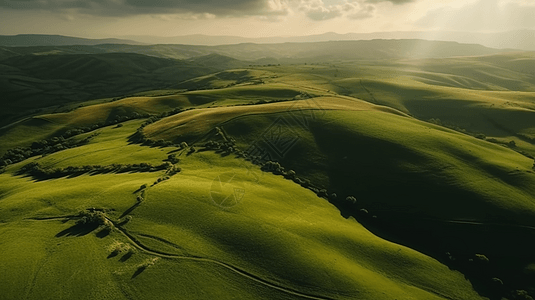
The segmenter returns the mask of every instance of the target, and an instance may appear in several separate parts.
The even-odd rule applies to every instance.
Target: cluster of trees
[[[77,176],[88,173],[94,174],[111,173],[140,172],[153,172],[163,170],[169,170],[175,167],[171,163],[167,162],[157,166],[148,163],[134,164],[114,164],[105,166],[97,165],[75,166],[71,166],[64,168],[52,168],[48,169],[44,168],[37,162],[33,162],[24,166],[19,170],[18,175],[26,174],[41,180],[46,179],[59,178],[67,176]]]
[[[535,144],[535,137],[532,137],[526,134],[520,133],[516,135],[518,136],[518,137],[532,144]]]
[[[176,156],[176,154],[172,154],[168,155],[167,161],[168,161],[173,164],[177,164],[179,161],[179,160]]]
[[[317,194],[317,196],[328,200],[334,204],[341,205],[346,209],[350,209],[356,212],[357,206],[357,199],[353,196],[348,196],[342,201],[339,200],[336,193],[329,194],[327,190],[323,188],[318,187],[314,185],[307,179],[303,179],[299,178],[294,170],[290,170],[286,171],[285,168],[280,165],[280,163],[273,161],[268,161],[261,164],[261,169],[262,171],[284,176],[286,179],[291,180],[305,188],[310,190]]]
[[[222,142],[218,142],[210,140],[203,145],[207,150],[222,151],[229,154],[234,153],[238,151],[236,148],[234,143],[228,141]]]
[[[70,130],[65,133],[66,134],[59,137],[55,137],[37,142],[33,142],[30,147],[19,147],[7,150],[5,154],[0,159],[0,167],[20,162],[28,158],[39,155],[44,155],[84,145],[97,135],[97,132],[81,140],[68,139],[68,138],[86,131]]]
[[[169,175],[165,175],[167,176],[159,177],[153,184],[153,186],[158,184],[162,182],[170,179],[170,176]]]
[[[135,119],[148,118],[147,122],[154,122],[154,120],[166,116],[178,113],[182,109],[175,109],[175,110],[156,116],[152,116],[149,114],[140,114],[136,112],[128,116],[124,115],[117,115],[112,119],[89,126],[71,129],[56,137],[34,142],[30,147],[18,147],[7,151],[0,159],[0,167],[6,166],[15,163],[22,161],[30,157],[49,154],[71,148],[80,146],[85,144],[97,134],[95,134],[80,141],[68,140],[72,137],[85,133],[93,131],[97,129]]]
[[[137,251],[135,247],[129,244],[122,243],[120,242],[116,242],[116,243],[112,245],[111,252],[108,257],[109,258],[117,256],[124,253],[124,254],[123,258],[119,261],[124,261],[134,255]]]
[[[162,119],[170,116],[175,115],[181,112],[186,111],[184,109],[179,107],[169,111],[161,113],[162,114],[150,116],[142,125],[142,127],[144,127],[148,125],[158,121]]]
[[[206,150],[213,150],[220,153],[230,154],[233,153],[237,154],[238,157],[244,157],[245,153],[236,147],[236,142],[233,138],[228,136],[219,126],[214,128],[215,133],[215,137],[220,141],[209,140],[203,145]]]
[[[143,202],[145,199],[145,190],[142,190],[140,194],[136,197],[136,201],[139,203]]]
[[[162,119],[170,116],[175,115],[186,110],[182,108],[176,108],[172,110],[158,115],[150,116],[136,131],[130,138],[130,141],[140,144],[148,146],[163,147],[175,146],[179,146],[170,141],[166,141],[162,139],[155,141],[150,139],[146,137],[143,131],[145,127]]]
[[[447,123],[442,122],[439,118],[433,118],[429,120],[427,122],[437,125],[451,129],[459,132],[473,136],[479,139],[485,140],[486,139],[486,135],[482,133],[475,133],[469,132],[465,129],[453,124]]]
[[[291,180],[305,188],[306,188],[314,192],[317,196],[328,200],[332,203],[336,205],[342,210],[348,211],[352,214],[363,213],[357,206],[357,200],[355,197],[350,195],[345,198],[338,199],[337,195],[334,193],[329,194],[326,189],[316,186],[307,179],[298,177],[296,172],[293,170],[287,170],[278,162],[266,159],[260,156],[255,156],[245,151],[238,149],[235,144],[235,140],[227,136],[221,128],[215,127],[216,135],[221,141],[219,142],[211,140],[205,143],[204,146],[206,150],[222,151],[228,154],[235,153],[237,157],[240,157],[252,162],[254,165],[259,165],[262,171],[284,176],[285,179]],[[366,216],[368,211],[363,210]]]
[[[174,165],[170,167],[169,167],[166,172],[167,175],[169,176],[173,176],[180,172],[181,172],[181,168],[175,165]]]
[[[492,295],[493,299],[534,300],[527,291],[512,289],[499,278],[493,277],[494,269],[492,262],[485,254],[453,254],[446,251],[445,256],[447,263],[449,266],[459,270],[467,276],[471,281],[479,286],[485,294]]]
[[[90,225],[101,226],[99,225],[111,226],[113,225],[108,219],[105,213],[101,210],[98,210],[93,208],[91,209],[85,210],[78,213],[78,219],[76,222],[77,225]]]

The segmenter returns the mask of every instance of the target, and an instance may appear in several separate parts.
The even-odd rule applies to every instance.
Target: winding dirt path
[[[135,247],[144,252],[158,257],[170,259],[180,259],[194,261],[211,263],[216,264],[262,285],[296,296],[307,299],[322,300],[335,300],[332,298],[316,296],[309,294],[303,293],[293,289],[281,286],[263,279],[260,277],[244,270],[226,263],[216,260],[207,258],[192,256],[186,256],[168,253],[152,249],[143,244],[136,238],[126,230],[117,225],[116,227],[119,232],[129,240]],[[111,222],[115,224],[112,220],[108,219]]]

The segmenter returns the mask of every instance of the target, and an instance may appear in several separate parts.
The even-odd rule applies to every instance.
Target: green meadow
[[[23,116],[0,129],[0,155],[18,157],[20,161],[3,162],[0,177],[0,299],[445,299],[519,299],[521,293],[535,294],[534,273],[535,203],[535,89],[532,53],[513,53],[433,59],[343,60],[333,62],[243,67],[214,72],[174,83],[165,88],[86,102],[61,112],[45,111]],[[219,57],[206,57],[208,65]]]

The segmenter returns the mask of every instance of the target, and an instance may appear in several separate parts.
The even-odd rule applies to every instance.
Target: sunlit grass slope
[[[252,144],[261,143],[275,160],[280,160],[287,169],[293,169],[299,174],[308,175],[323,187],[346,195],[352,193],[362,197],[363,205],[382,210],[395,210],[399,212],[418,212],[429,216],[445,218],[466,218],[485,219],[489,216],[503,220],[532,224],[531,218],[535,212],[535,175],[532,170],[533,161],[507,148],[408,117],[374,110],[372,106],[362,109],[358,101],[348,102],[348,106],[355,103],[355,111],[329,109],[329,99],[317,98],[318,107],[314,109],[315,113],[305,115],[303,111],[270,111],[267,105],[257,106],[264,111],[250,114],[233,115],[224,110],[218,111],[200,110],[195,114],[207,114],[205,127],[192,126],[192,137],[202,138],[212,128],[219,126],[245,150]],[[174,133],[178,143],[188,128],[189,113],[183,113],[155,123],[145,128],[149,137],[162,138],[172,138]],[[275,144],[269,131],[273,124],[280,124],[284,125],[277,128],[282,136],[277,139],[296,139],[295,145],[283,153],[271,150]],[[296,116],[307,120],[305,125],[296,121]],[[185,120],[185,124],[175,125],[174,120]],[[289,108],[293,102],[284,102]]]
[[[9,149],[20,146],[29,146],[32,142],[42,140],[54,136],[60,135],[69,129],[84,127],[96,124],[103,124],[119,117],[131,117],[135,115],[158,114],[177,108],[238,105],[256,103],[260,101],[281,101],[290,100],[301,96],[301,92],[307,92],[299,88],[280,84],[270,84],[254,85],[244,83],[218,90],[176,91],[169,95],[157,96],[158,95],[129,97],[123,99],[101,103],[90,103],[86,106],[79,107],[69,112],[61,113],[44,114],[23,120],[1,128],[0,132],[3,142],[0,146],[0,154]],[[237,69],[237,73],[242,72]]]
[[[140,121],[129,121],[121,128],[105,127],[90,144],[32,160],[46,168],[101,164],[155,163],[165,160],[170,152],[175,152],[180,159],[181,172],[158,184],[152,185],[164,172],[108,174],[95,174],[36,181],[29,177],[15,175],[16,171],[29,161],[10,166],[0,177],[0,244],[2,248],[0,282],[3,299],[73,299],[167,299],[171,298],[190,299],[406,299],[481,299],[459,272],[450,270],[435,260],[408,248],[381,239],[373,235],[353,219],[342,218],[338,210],[326,201],[296,184],[281,177],[261,172],[258,167],[232,156],[223,157],[212,152],[201,152],[188,155],[173,148],[153,148],[128,144],[128,138]],[[126,211],[132,220],[109,233],[102,228],[74,227],[74,220],[63,218],[88,208],[104,209],[110,221],[123,220]],[[237,187],[243,196],[231,207],[216,201],[218,195],[234,192]],[[136,205],[139,186],[146,184],[143,203]],[[234,178],[227,184],[218,185],[221,178]]]
[[[249,106],[242,106],[207,108],[188,111],[165,119],[145,127],[144,132],[147,137],[154,140],[164,139],[167,140],[192,142],[201,138],[217,126],[234,118],[249,115],[259,115],[286,112],[293,114],[297,117],[301,116],[303,111],[309,110],[323,112],[325,110],[380,110],[401,114],[400,112],[384,107],[378,106],[352,98],[346,97],[317,97],[307,100],[299,100],[257,105]],[[251,126],[256,126],[259,124],[251,124]]]
[[[199,145],[208,140],[221,138],[207,133],[210,126],[218,127],[226,133],[226,138],[236,139],[238,148],[274,161],[278,161],[288,170],[294,170],[300,178],[308,179],[315,185],[338,195],[338,200],[350,195],[357,197],[357,207],[366,209],[384,221],[397,220],[392,226],[405,227],[417,236],[421,247],[428,247],[425,231],[433,235],[434,251],[459,251],[465,253],[484,253],[513,273],[518,272],[533,262],[532,255],[533,248],[524,244],[534,226],[535,206],[535,173],[533,169],[533,160],[505,147],[403,115],[380,111],[378,106],[353,110],[319,109],[329,106],[329,101],[316,98],[318,105],[313,108],[309,106],[308,110],[273,112],[266,110],[262,113],[233,116],[224,111],[211,113],[204,128],[191,131],[192,135],[183,134],[189,125],[174,126],[172,121],[180,119],[180,114],[153,124],[146,129],[150,137],[170,137],[175,133],[174,142],[197,140]],[[494,234],[484,228],[490,225],[498,227]],[[346,104],[358,105],[358,100]],[[283,103],[291,107],[293,101]]]
[[[462,129],[475,134],[479,133],[506,142],[513,140],[519,144],[517,149],[535,155],[533,144],[535,125],[535,76],[529,67],[534,58],[532,53],[514,53],[508,54],[440,59],[357,62],[303,65],[259,68],[278,74],[271,81],[314,90],[316,94],[334,94],[355,97],[376,104],[389,106],[422,120],[435,119],[448,126]]]

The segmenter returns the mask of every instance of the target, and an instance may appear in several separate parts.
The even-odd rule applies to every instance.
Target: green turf
[[[156,174],[85,175],[78,177],[36,182],[6,174],[1,175],[8,194],[3,193],[0,207],[3,212],[1,230],[4,252],[0,264],[9,271],[1,282],[12,282],[3,290],[10,299],[25,294],[28,298],[75,297],[94,299],[103,297],[122,298],[164,299],[175,293],[185,298],[203,299],[217,296],[223,298],[244,297],[280,299],[300,298],[301,294],[340,299],[388,299],[407,296],[424,299],[442,299],[441,295],[466,299],[479,299],[459,273],[450,271],[438,262],[412,250],[375,237],[354,220],[341,218],[337,210],[325,201],[295,184],[280,177],[266,174],[258,181],[248,175],[246,166],[259,172],[257,167],[231,157],[222,158],[217,154],[206,152],[184,157],[181,163],[183,172],[147,190],[145,201],[131,212],[132,220],[123,228],[152,250],[179,256],[163,256],[138,249],[132,257],[121,262],[122,254],[108,258],[117,242],[134,245],[117,231],[100,238],[99,228],[91,232],[76,232],[72,221],[27,219],[69,215],[87,207],[110,209],[109,215],[113,220],[135,203],[134,190]],[[211,199],[214,178],[226,173],[239,173],[234,184],[245,189],[245,195],[236,206],[219,208]],[[141,264],[154,259],[155,263],[136,275]]]
[[[469,249],[469,254],[484,253],[506,269],[516,273],[532,268],[531,248],[517,233],[535,228],[535,173],[529,153],[535,153],[532,138],[535,133],[531,54],[506,54],[441,60],[398,60],[336,64],[279,66],[231,70],[182,82],[169,91],[159,90],[113,101],[96,100],[70,112],[42,114],[0,129],[0,153],[15,146],[24,146],[78,126],[87,126],[136,113],[161,113],[178,107],[194,109],[168,117],[143,128],[146,137],[193,144],[196,153],[174,147],[148,147],[128,141],[145,120],[132,120],[73,137],[79,139],[97,133],[88,144],[8,166],[0,176],[0,289],[4,299],[173,299],[482,299],[464,275],[447,267],[440,261],[418,251],[428,249],[397,236],[388,236],[367,228],[313,192],[283,177],[260,171],[260,167],[238,157],[202,150],[203,141],[222,139],[213,135],[217,126],[236,142],[236,148],[266,150],[271,159],[343,199],[349,195],[357,196],[357,205],[382,220],[392,218],[401,229],[413,224],[433,231],[448,247]],[[176,154],[181,172],[166,179],[166,171],[98,174],[94,173],[43,180],[16,173],[25,165],[36,161],[44,168],[66,168],[71,166],[151,163],[156,166],[164,162],[170,154]],[[75,226],[75,214],[88,208],[103,209],[116,228],[108,234],[104,225],[92,227]],[[439,118],[442,124],[488,135],[486,141],[424,121]],[[493,233],[486,226],[501,228]],[[517,147],[506,145],[513,139]]]

